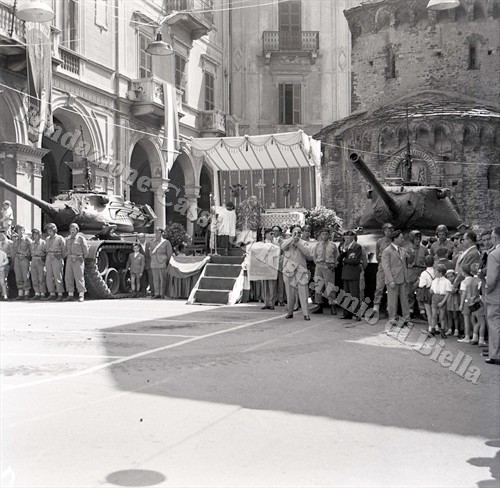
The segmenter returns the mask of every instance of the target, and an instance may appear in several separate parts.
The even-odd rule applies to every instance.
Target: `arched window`
[[[468,69],[471,70],[475,70],[479,69],[478,54],[478,48],[477,43],[471,42],[468,47]]]

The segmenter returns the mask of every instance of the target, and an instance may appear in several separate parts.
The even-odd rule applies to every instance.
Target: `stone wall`
[[[498,82],[500,78],[500,4],[497,0],[483,1],[461,0],[461,6],[454,10],[435,12],[426,10],[426,0],[420,0],[410,3],[405,1],[388,0],[351,9],[346,12],[352,34],[352,112],[396,99],[411,92],[425,88],[442,89],[469,95],[486,101],[499,103]],[[471,65],[470,46],[475,48],[475,65]]]

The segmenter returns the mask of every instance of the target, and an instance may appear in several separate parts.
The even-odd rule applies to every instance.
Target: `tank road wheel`
[[[121,292],[125,293],[129,293],[132,291],[131,288],[131,283],[130,274],[127,270],[123,269],[121,269],[120,271],[119,269],[120,283],[120,288]]]
[[[110,291],[112,295],[114,295],[118,293],[120,286],[120,279],[118,271],[114,268],[109,268],[105,275],[104,276],[104,281],[106,285]]]
[[[95,259],[86,259],[85,264],[85,282],[89,295],[93,298],[101,299],[106,298],[110,298],[111,294],[105,282],[99,272],[96,261]]]
[[[103,275],[106,273],[109,267],[109,258],[107,253],[103,250],[101,250],[98,255],[97,258],[97,267],[100,274]]]
[[[120,264],[124,264],[127,262],[129,253],[126,249],[118,249],[113,252],[112,260]]]

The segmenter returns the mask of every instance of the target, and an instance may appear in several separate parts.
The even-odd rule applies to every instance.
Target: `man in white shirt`
[[[234,204],[231,202],[227,202],[225,208],[218,213],[217,221],[218,225],[217,230],[217,236],[218,252],[225,255],[229,255],[229,247],[236,235],[236,214],[234,210]]]

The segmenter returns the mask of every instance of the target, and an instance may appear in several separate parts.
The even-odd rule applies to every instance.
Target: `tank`
[[[413,181],[403,181],[390,185],[382,185],[357,153],[351,153],[350,160],[354,166],[371,186],[373,190],[371,197],[372,204],[367,207],[360,220],[360,226],[365,230],[380,229],[383,223],[392,223],[396,229],[407,230],[419,230],[423,233],[434,233],[437,226],[444,223],[450,230],[465,226],[459,216],[451,197],[450,189],[434,186],[425,186]]]
[[[425,186],[413,181],[401,181],[387,185],[381,183],[357,153],[350,153],[350,161],[372,188],[369,193],[367,205],[359,221],[358,236],[358,241],[366,251],[369,264],[365,271],[366,289],[366,295],[372,298],[375,290],[377,266],[376,249],[376,242],[383,236],[382,227],[383,223],[392,223],[395,228],[403,231],[418,230],[422,232],[423,238],[435,235],[436,227],[441,224],[445,224],[450,231],[455,229],[466,228],[459,215],[452,200],[450,189],[434,186]]]
[[[85,262],[85,273],[86,285],[89,295],[94,298],[106,298],[126,296],[130,293],[129,279],[125,270],[129,253],[133,251],[132,246],[135,239],[132,233],[143,232],[150,232],[156,216],[149,205],[138,206],[118,195],[109,195],[105,193],[88,190],[70,190],[56,196],[53,203],[48,203],[23,191],[0,178],[0,186],[39,207],[43,212],[48,221],[55,223],[62,235],[68,231],[70,224],[76,223],[88,240],[89,254]]]

